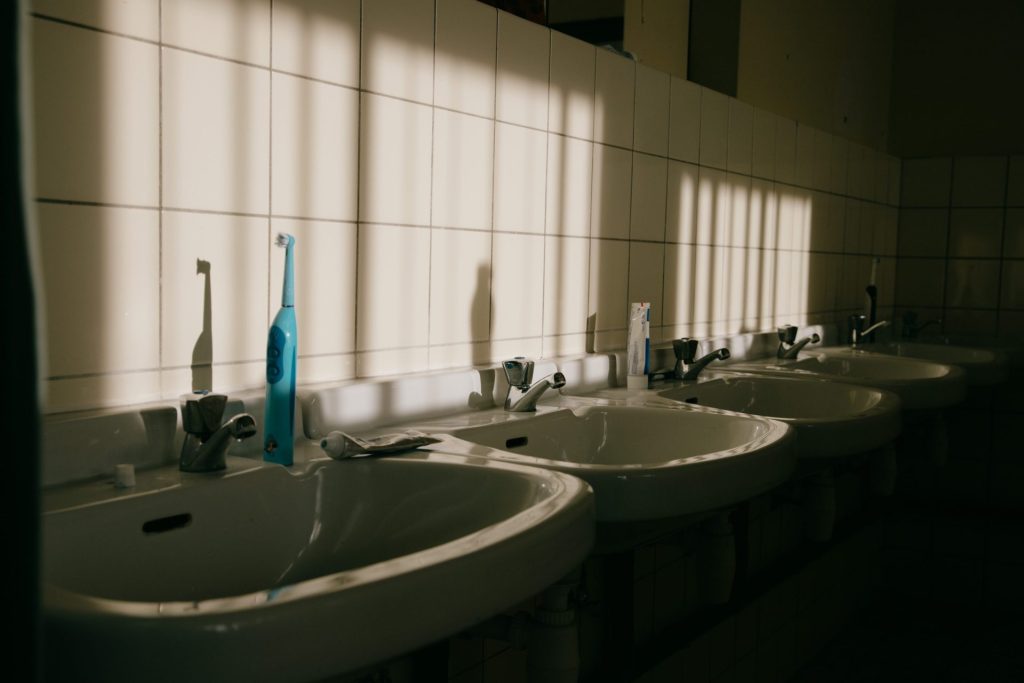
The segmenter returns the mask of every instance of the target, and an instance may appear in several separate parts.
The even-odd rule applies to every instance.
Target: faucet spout
[[[788,346],[786,342],[780,342],[777,354],[778,359],[796,359],[799,353],[807,344],[820,342],[820,337],[816,332],[795,342]]]
[[[226,469],[225,452],[232,441],[245,439],[257,434],[255,419],[248,413],[239,414],[220,424],[228,397],[220,394],[208,394],[200,398],[188,397],[182,404],[182,424],[186,433],[179,461],[179,470],[187,472],[210,472]]]
[[[882,320],[862,331],[861,331],[854,327],[851,332],[852,342],[851,347],[856,348],[861,338],[866,336],[878,329],[888,326],[890,321],[886,320]]]
[[[558,389],[565,386],[566,381],[563,373],[557,372],[534,383],[532,379],[534,367],[534,361],[518,357],[502,363],[508,382],[508,390],[504,404],[504,410],[512,412],[534,412],[538,401],[548,389]]]
[[[714,360],[726,360],[732,356],[728,348],[719,348],[695,360],[698,345],[697,340],[685,338],[673,341],[673,347],[677,360],[673,373],[676,379],[685,380],[695,380],[704,368]]]

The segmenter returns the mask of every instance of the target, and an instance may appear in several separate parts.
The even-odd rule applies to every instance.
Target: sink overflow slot
[[[146,522],[142,525],[142,530],[144,534],[156,534],[163,533],[188,526],[192,520],[192,515],[187,513],[154,519]]]
[[[528,444],[528,438],[529,437],[525,436],[511,438],[506,440],[505,444],[506,448],[511,448],[524,446]]]
[[[698,398],[696,397],[693,397],[685,399],[685,403],[692,404],[698,404]]]

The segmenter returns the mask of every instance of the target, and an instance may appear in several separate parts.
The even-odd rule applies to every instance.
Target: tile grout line
[[[158,338],[157,342],[158,352],[157,360],[160,367],[160,395],[164,394],[163,375],[164,352],[163,345],[164,319],[164,291],[163,256],[164,234],[164,213],[162,209],[164,202],[164,187],[163,168],[164,146],[163,117],[163,87],[164,83],[163,70],[164,52],[162,46],[157,45],[158,59],[158,205],[157,214],[158,236],[158,266],[157,270],[158,286]],[[158,39],[162,43],[163,33],[163,0],[159,0],[157,8],[158,14]]]
[[[497,125],[498,75],[499,35],[498,25],[500,21],[500,14],[495,10],[495,20],[494,29],[495,43],[494,58],[495,62],[494,75],[492,134],[491,185],[490,257],[488,267],[488,303],[487,328],[485,333],[488,350],[488,361],[492,363],[494,354],[492,337],[494,326],[494,301],[495,239],[494,232],[495,222],[497,185],[495,172],[497,165]]]
[[[437,38],[437,0],[431,0],[433,7],[432,16],[433,24],[432,31],[431,66],[431,103],[430,107],[431,123],[430,148],[430,165],[428,199],[428,221],[431,227],[428,236],[427,273],[427,319],[426,340],[428,348],[427,359],[428,369],[431,364],[429,346],[431,337],[432,313],[433,276],[434,218],[434,183],[436,132],[436,110],[434,106],[436,99],[436,60]]]
[[[357,99],[356,164],[355,173],[356,177],[355,236],[355,272],[353,294],[354,299],[353,306],[352,347],[354,356],[352,373],[354,377],[358,378],[360,368],[355,354],[359,352],[358,343],[359,339],[360,289],[361,274],[360,251],[362,230],[360,221],[362,208],[362,189],[363,185],[362,162],[363,118],[364,100],[362,88],[363,30],[363,4],[361,0],[359,4],[358,35],[357,42],[359,47],[356,78],[358,82]]]

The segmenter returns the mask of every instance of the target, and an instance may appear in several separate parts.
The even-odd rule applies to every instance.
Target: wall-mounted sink
[[[437,447],[454,451],[462,441],[461,452],[570,473],[588,482],[594,488],[598,522],[615,522],[651,520],[705,512],[723,508],[765,491],[787,480],[794,467],[791,430],[782,423],[751,416],[692,410],[683,406],[648,407],[616,405],[579,399],[564,401],[572,407],[541,407],[536,414],[513,414],[498,410],[464,416],[461,421],[435,422],[427,428],[457,437]]]
[[[965,372],[959,367],[907,358],[889,356],[845,347],[834,347],[826,351],[802,352],[796,360],[765,360],[730,364],[729,369],[738,372],[829,380],[876,387],[897,394],[904,410],[940,409],[954,405],[964,400],[966,392]]]
[[[998,350],[961,346],[923,343],[917,342],[897,341],[899,342],[877,343],[866,346],[864,350],[891,355],[905,357],[958,366],[964,369],[968,385],[980,386],[996,384],[1006,380],[1008,376],[1008,361],[1005,355]]]
[[[294,473],[276,466],[229,468],[225,475],[141,473],[134,494],[91,485],[92,496],[63,491],[47,495],[42,525],[44,602],[48,675],[52,679],[135,680],[317,680],[392,657],[443,638],[534,595],[575,568],[593,544],[593,495],[584,482],[555,472],[438,453],[329,462],[309,443],[295,454],[310,461]]]
[[[893,394],[876,388],[828,381],[761,376],[727,375],[718,372],[713,379],[697,383],[683,383],[657,392],[657,396],[663,399],[764,416],[787,423],[796,430],[797,458],[837,457],[870,451],[892,441],[900,432],[900,400]]]

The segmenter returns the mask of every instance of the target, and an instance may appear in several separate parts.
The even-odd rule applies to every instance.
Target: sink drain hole
[[[511,438],[506,440],[505,444],[506,448],[511,448],[524,446],[528,444],[528,437],[523,436]]]
[[[187,513],[154,519],[146,522],[142,525],[142,530],[144,534],[156,534],[163,533],[188,526],[192,520],[192,515]]]

